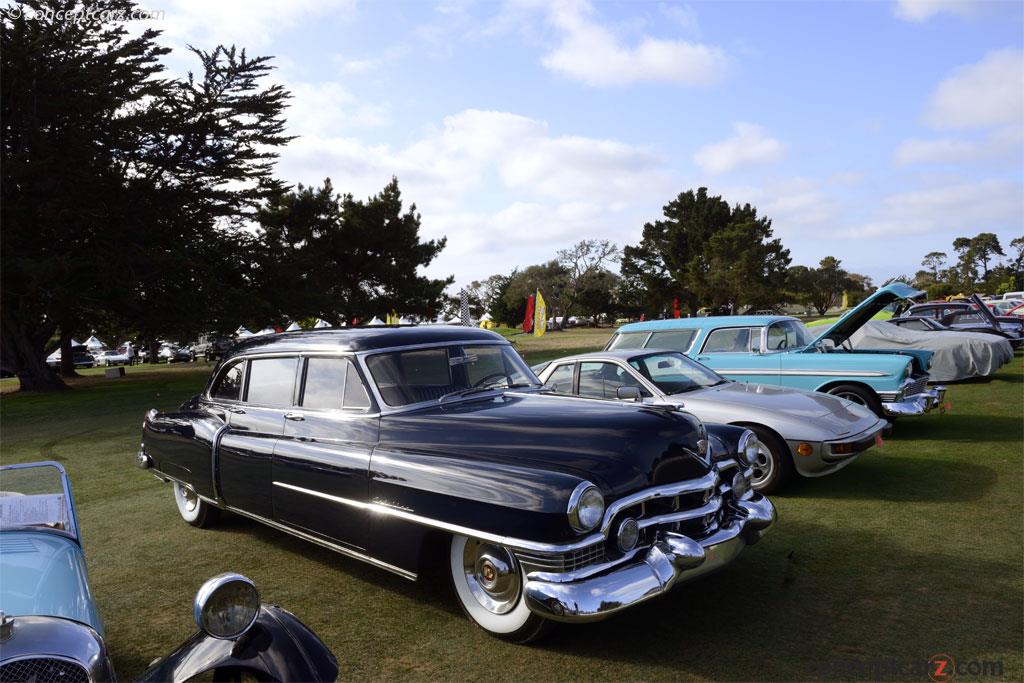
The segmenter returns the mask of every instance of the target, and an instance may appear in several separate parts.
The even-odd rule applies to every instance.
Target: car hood
[[[837,321],[817,337],[816,343],[827,339],[832,341],[836,346],[840,345],[885,307],[895,301],[901,299],[910,299],[923,295],[923,292],[901,282],[895,282],[879,289],[869,296],[861,303],[846,313]]]
[[[728,383],[694,392],[689,392],[671,396],[670,400],[678,400],[685,405],[692,405],[696,408],[696,403],[713,402],[723,404],[740,409],[747,409],[786,413],[791,416],[816,420],[836,415],[841,421],[854,422],[863,417],[850,409],[851,403],[837,397],[819,392],[811,392],[793,388],[771,385],[741,382],[728,382]]]
[[[102,635],[103,628],[90,591],[83,552],[77,542],[60,533],[43,530],[0,531],[0,610],[10,616],[51,616],[65,618],[86,624]]]
[[[382,417],[381,422],[380,447],[415,453],[523,465],[600,479],[614,495],[662,483],[700,477],[711,471],[710,464],[695,456],[701,422],[685,412],[640,404],[522,392],[507,392],[490,397],[479,397]]]

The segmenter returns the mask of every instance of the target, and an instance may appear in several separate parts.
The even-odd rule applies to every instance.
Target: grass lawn
[[[219,572],[235,570],[254,578],[265,600],[286,606],[317,631],[339,658],[342,680],[445,679],[469,680],[666,679],[789,680],[814,678],[927,680],[927,675],[829,674],[829,662],[922,663],[939,652],[961,661],[1002,660],[1004,680],[1021,680],[1024,643],[1022,411],[1024,378],[1020,354],[990,382],[955,385],[949,390],[952,412],[899,421],[894,438],[833,477],[802,481],[774,499],[780,514],[776,529],[724,571],[603,623],[560,628],[537,647],[508,646],[471,627],[442,584],[410,582],[237,517],[227,517],[217,530],[195,530],[179,520],[169,487],[133,466],[143,414],[150,407],[169,409],[200,389],[208,371],[192,365],[131,369],[125,379],[82,378],[73,390],[53,395],[7,393],[0,398],[0,458],[4,464],[52,458],[65,464],[74,485],[94,594],[106,624],[108,646],[121,679],[130,679],[193,632],[190,603],[201,581]],[[531,363],[583,348],[600,348],[611,332],[584,330],[516,339]]]

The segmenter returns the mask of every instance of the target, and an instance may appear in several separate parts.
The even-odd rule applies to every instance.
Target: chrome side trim
[[[884,372],[872,371],[857,372],[817,370],[774,370],[752,369],[729,369],[711,368],[714,372],[724,375],[754,375],[777,376],[813,376],[846,377],[886,377],[890,375]]]

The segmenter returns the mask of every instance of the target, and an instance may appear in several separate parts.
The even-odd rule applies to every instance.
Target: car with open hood
[[[967,331],[985,331],[1006,338],[1014,348],[1019,348],[1024,342],[1024,323],[1018,315],[996,315],[978,295],[974,294],[966,300],[943,302],[929,302],[910,306],[901,317],[928,317],[936,320],[946,327]]]
[[[835,472],[852,463],[859,455],[879,442],[889,423],[864,407],[835,396],[779,386],[731,381],[678,352],[646,349],[596,352],[564,357],[534,368],[546,388],[557,393],[594,399],[635,401],[647,404],[674,404],[706,422],[730,424],[750,429],[758,436],[759,450],[753,469],[752,484],[755,490],[770,493],[783,487],[793,476],[818,477]]]
[[[620,327],[607,344],[606,350],[629,349],[669,349],[682,352],[729,379],[790,387],[833,394],[863,405],[880,417],[890,418],[923,414],[942,404],[944,387],[928,387],[931,351],[910,349],[857,350],[852,347],[849,337],[881,310],[896,301],[920,296],[922,292],[897,282],[879,289],[817,336],[796,318],[776,315],[685,318],[633,323]]]
[[[507,340],[487,330],[454,326],[330,329],[259,336],[236,344],[215,369],[205,390],[173,411],[147,413],[136,464],[172,485],[181,518],[195,526],[210,526],[227,510],[414,581],[438,557],[466,616],[488,633],[517,643],[538,638],[553,621],[576,622],[603,618],[659,595],[676,585],[719,569],[760,538],[775,520],[773,504],[750,487],[758,440],[751,431],[735,426],[706,424],[675,406],[596,402],[548,393]]]
[[[96,602],[90,589],[79,525],[68,476],[60,463],[44,461],[0,466],[0,681],[48,681],[71,683],[115,680],[115,673]],[[200,588],[191,607],[199,631],[167,655],[154,661],[138,681],[182,681],[206,674],[216,680],[290,680],[335,681],[338,671],[336,659],[320,639],[293,615],[277,606],[262,603],[253,582],[239,574],[225,573],[209,579]]]

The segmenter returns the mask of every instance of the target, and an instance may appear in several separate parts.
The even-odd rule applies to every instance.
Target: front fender
[[[262,681],[336,681],[339,670],[337,660],[320,638],[288,611],[274,605],[263,604],[255,623],[245,634],[234,640],[217,639],[201,631],[196,633],[170,654],[156,662],[136,680],[141,681],[183,681],[213,670],[228,670],[243,671]]]

